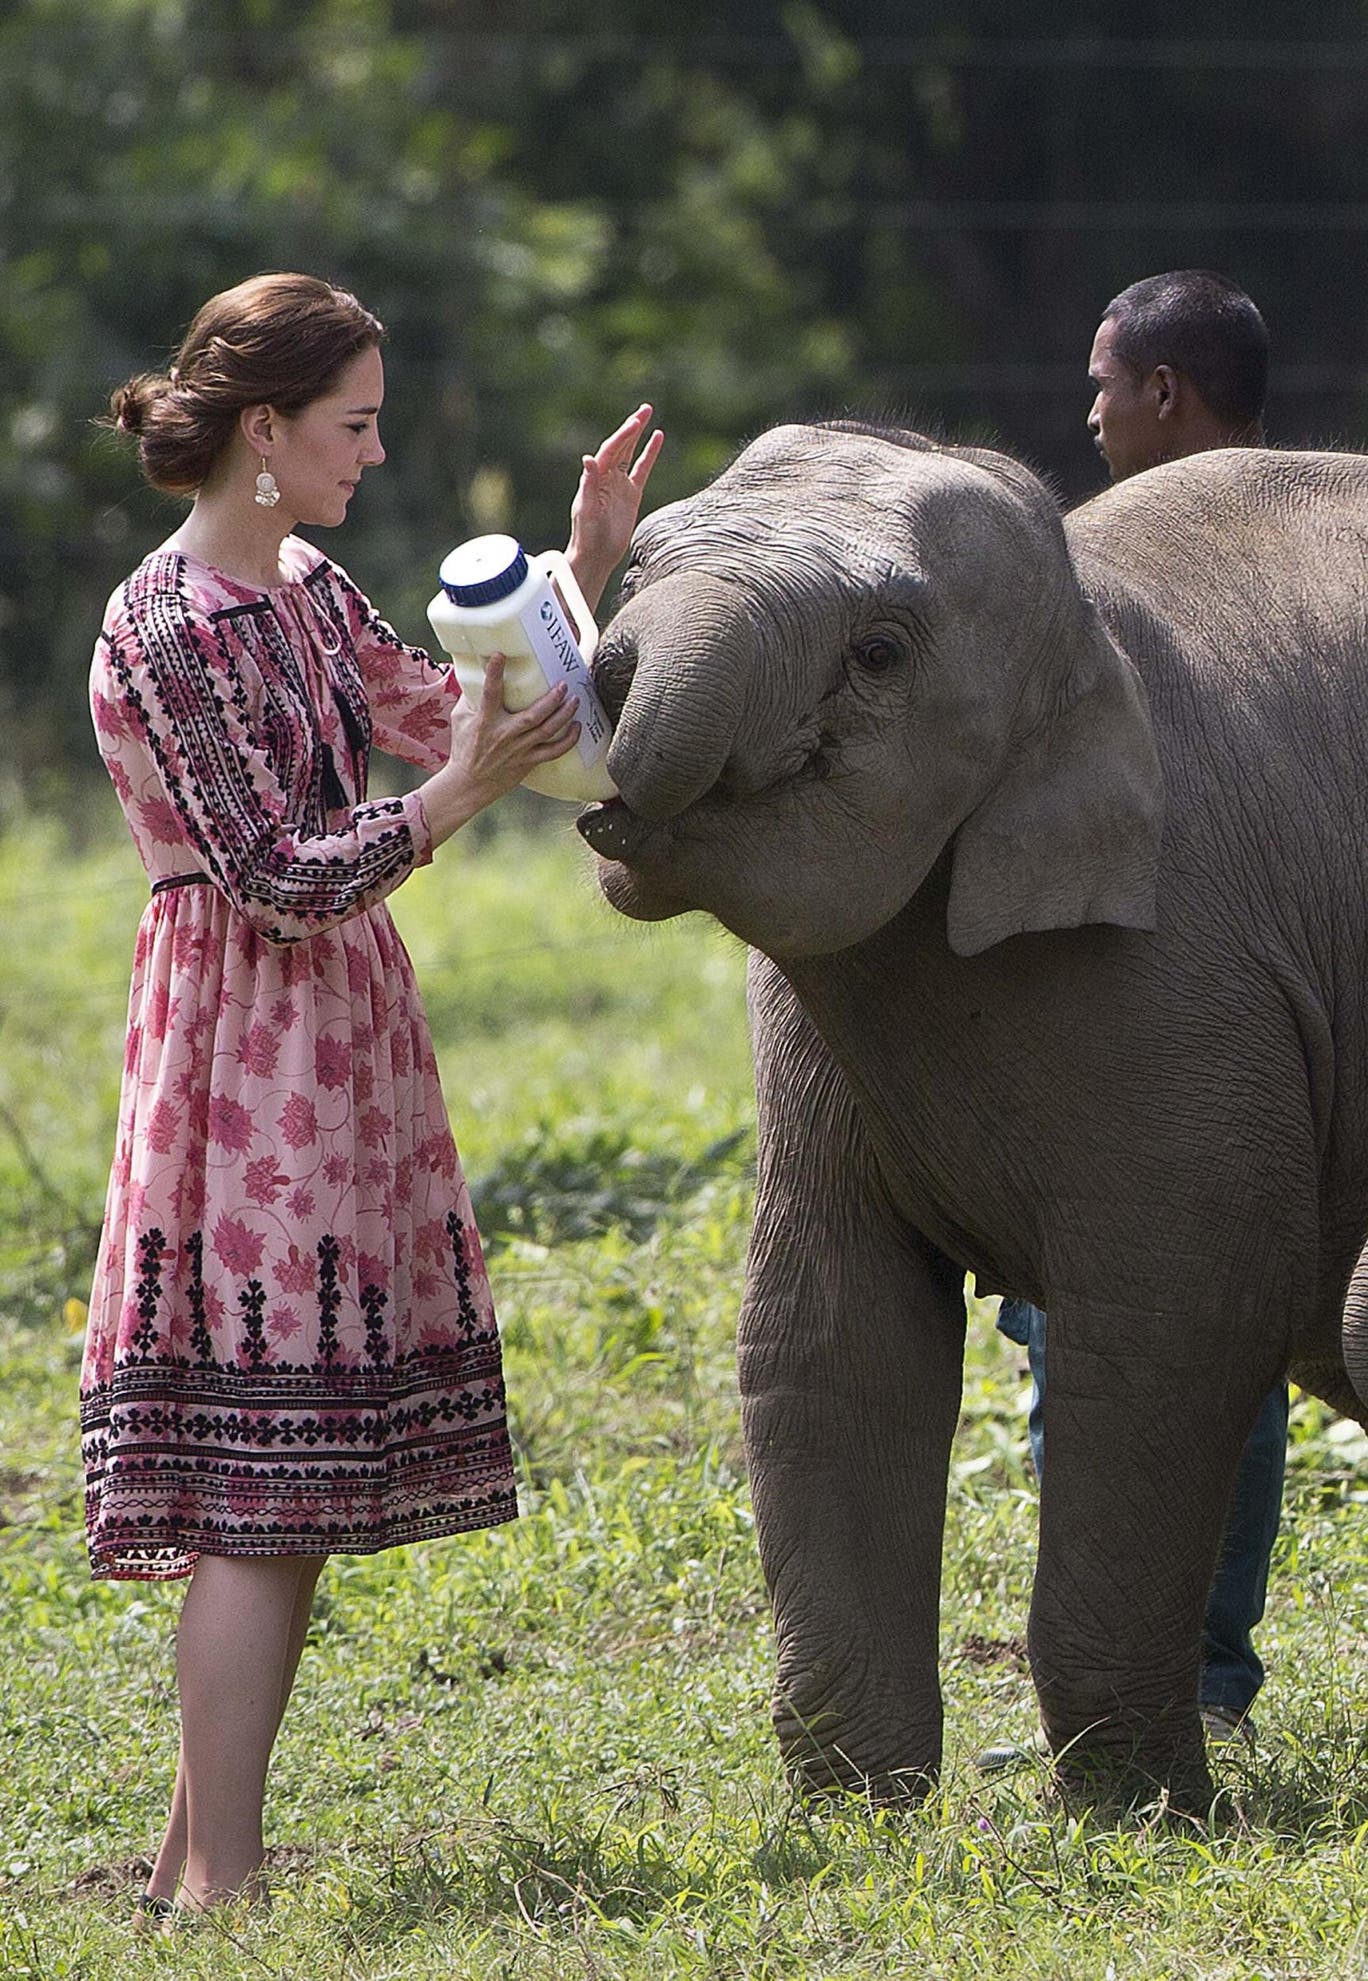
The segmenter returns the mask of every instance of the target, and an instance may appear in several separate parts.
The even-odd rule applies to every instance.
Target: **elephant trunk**
[[[608,759],[608,769],[631,812],[654,825],[670,821],[714,786],[732,753],[741,719],[749,644],[737,608],[735,588],[692,575],[660,580],[640,600],[628,602],[611,626],[594,669],[608,703],[621,711]]]

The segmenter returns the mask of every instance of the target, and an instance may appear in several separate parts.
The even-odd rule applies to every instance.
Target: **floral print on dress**
[[[364,1551],[511,1519],[516,1511],[498,1338],[483,1260],[412,969],[383,900],[432,850],[420,797],[366,801],[366,765],[372,742],[430,771],[443,763],[455,685],[449,672],[399,641],[342,572],[300,540],[286,540],[287,584],[257,593],[172,550],[154,553],[112,597],[92,668],[91,701],[99,744],[154,891],[137,933],[117,1137],[82,1373],[89,1551],[97,1576],[184,1576],[200,1552],[253,1555]]]

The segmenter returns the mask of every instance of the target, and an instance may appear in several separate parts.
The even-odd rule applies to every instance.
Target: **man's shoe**
[[[1209,1749],[1252,1755],[1255,1744],[1255,1727],[1251,1718],[1235,1709],[1214,1704],[1200,1706],[1200,1717],[1206,1742]],[[1024,1744],[1005,1742],[996,1743],[980,1751],[974,1758],[974,1765],[983,1775],[1002,1773],[1049,1759],[1050,1749],[1043,1727],[1038,1726],[1032,1739]]]
[[[1038,1725],[1031,1740],[1024,1744],[1005,1742],[995,1743],[977,1753],[974,1758],[974,1765],[982,1774],[997,1774],[1049,1759],[1050,1749],[1043,1727]]]
[[[1247,1713],[1217,1704],[1203,1704],[1200,1708],[1200,1717],[1208,1749],[1224,1749],[1228,1752],[1236,1751],[1246,1756],[1253,1754],[1256,1737],[1254,1723]]]

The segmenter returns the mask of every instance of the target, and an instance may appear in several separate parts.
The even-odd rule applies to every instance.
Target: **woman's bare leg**
[[[150,1897],[174,1900],[187,1859],[188,1843],[184,1754],[182,1749],[178,1761],[167,1825],[146,1890]],[[276,1719],[277,1732],[284,1715],[307,1634],[316,1584],[326,1562],[326,1556],[297,1558],[298,1575],[287,1640]]]
[[[179,1896],[188,1904],[202,1906],[249,1889],[261,1866],[264,1850],[261,1827],[266,1774],[272,1748],[302,1637],[296,1613],[302,1572],[315,1566],[310,1558],[230,1558],[203,1555],[199,1560],[183,1607],[178,1636],[177,1670],[182,1712],[182,1764],[186,1824],[185,1865]]]
[[[300,1558],[299,1574],[282,1672],[277,1721],[277,1729],[284,1717],[307,1636],[316,1586],[327,1560],[326,1556]]]
[[[186,1859],[187,1837],[184,1753],[183,1746],[178,1756],[171,1806],[166,1827],[146,1889],[148,1897],[170,1901],[174,1899]]]

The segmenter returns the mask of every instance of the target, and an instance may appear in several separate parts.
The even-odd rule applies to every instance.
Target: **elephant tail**
[[[1300,1384],[1329,1401],[1346,1415],[1368,1427],[1368,1247],[1367,1243],[1361,1252],[1351,1275],[1343,1310],[1341,1329],[1343,1364],[1341,1383],[1347,1394],[1333,1397],[1327,1388],[1311,1380],[1299,1370],[1293,1372]]]

